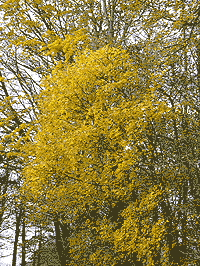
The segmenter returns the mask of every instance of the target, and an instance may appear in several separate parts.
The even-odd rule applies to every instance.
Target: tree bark
[[[57,251],[59,256],[59,260],[61,264],[61,266],[66,266],[66,258],[64,252],[64,250],[62,242],[61,234],[60,229],[60,225],[59,225],[60,223],[58,219],[58,217],[56,217],[54,221],[54,225],[56,234],[56,243]]]
[[[19,237],[20,227],[20,223],[22,214],[22,210],[20,207],[20,212],[18,216],[16,211],[16,224],[15,239],[14,244],[13,255],[12,266],[16,266],[17,249],[17,246]]]
[[[61,226],[62,237],[63,241],[63,246],[64,244],[63,250],[65,259],[65,263],[68,265],[70,262],[70,249],[69,244],[70,230],[69,225],[66,223],[62,225],[63,224],[60,224]]]
[[[39,242],[38,257],[38,261],[37,265],[39,266],[40,264],[41,259],[41,255],[42,241],[42,227],[40,227],[40,231]]]
[[[25,258],[25,212],[23,216],[22,232],[22,266],[25,266],[26,265]]]

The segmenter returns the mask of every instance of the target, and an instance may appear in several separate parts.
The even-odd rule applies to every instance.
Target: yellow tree
[[[2,147],[2,152],[3,164],[6,165],[7,152],[13,160],[9,160],[9,167],[16,165],[18,162],[13,154],[15,151],[6,147],[7,143],[6,139],[15,138],[15,143],[12,147],[20,145],[20,134],[13,134],[13,130],[18,128],[22,122],[25,122],[24,127],[30,126],[29,121],[35,121],[37,108],[37,95],[42,88],[38,85],[38,79],[47,74],[53,69],[59,60],[61,64],[65,59],[64,52],[59,48],[59,44],[64,40],[66,41],[67,58],[72,62],[74,53],[74,32],[83,28],[87,33],[84,40],[80,39],[77,48],[80,51],[86,42],[93,50],[110,42],[114,45],[117,41],[125,46],[128,39],[131,34],[131,29],[133,22],[138,25],[137,16],[137,12],[142,13],[139,7],[135,8],[138,4],[131,5],[132,15],[127,8],[128,3],[118,2],[113,1],[109,2],[103,1],[80,1],[79,3],[72,1],[14,1],[1,1],[1,11],[3,16],[3,20],[1,30],[1,57],[2,77],[6,78],[7,82],[2,83],[4,107],[6,111],[6,121],[2,118],[3,122],[2,127],[7,129],[3,132]],[[11,98],[15,97],[17,109],[14,124],[12,118],[14,103],[10,101],[9,95]],[[2,193],[2,211],[5,201],[5,192]],[[51,50],[52,44],[58,46]],[[13,78],[7,78],[11,74]],[[6,94],[4,89],[6,87]],[[27,108],[28,104],[30,109]]]
[[[112,208],[120,201],[124,202],[124,208],[131,208],[132,204],[136,205],[137,209],[131,211],[128,217],[137,216],[139,221],[135,220],[135,231],[139,230],[136,240],[139,244],[131,251],[146,258],[151,250],[157,246],[162,235],[163,225],[162,214],[155,223],[149,221],[151,217],[147,214],[145,219],[144,213],[152,210],[164,192],[158,191],[158,184],[149,176],[141,176],[137,174],[137,168],[129,170],[138,160],[141,153],[137,147],[138,142],[142,141],[142,135],[148,126],[147,118],[159,120],[164,112],[169,111],[166,105],[154,99],[154,92],[157,87],[153,77],[149,76],[144,94],[138,99],[136,91],[140,85],[138,74],[134,62],[124,50],[107,46],[94,52],[88,49],[75,58],[75,63],[66,65],[65,69],[61,71],[57,70],[50,78],[46,78],[43,83],[46,88],[41,95],[40,104],[39,129],[32,143],[28,143],[23,150],[24,158],[29,156],[36,157],[25,168],[23,172],[24,180],[24,189],[28,198],[36,202],[42,202],[40,215],[50,210],[54,213],[66,213],[66,210],[71,210],[73,216],[79,211],[84,210],[87,204],[91,209],[96,204],[96,212],[104,202],[111,202]],[[105,216],[98,221],[87,220],[88,228],[92,227],[97,229],[97,241],[99,237],[103,243],[109,242],[114,243],[114,237],[113,233],[118,225],[118,220],[110,221]],[[98,246],[96,251],[90,258],[96,265],[112,263],[113,256],[107,254],[105,249],[101,253]],[[121,251],[126,253],[129,251],[125,246]],[[115,265],[122,256],[116,256]],[[110,232],[106,232],[108,226],[112,226]],[[141,226],[141,217],[144,222]],[[125,175],[128,170],[130,175]],[[131,149],[126,149],[127,145]],[[146,239],[148,233],[150,237]]]
[[[189,2],[175,1],[91,1],[53,1],[49,2],[37,1],[2,1],[1,9],[8,20],[4,22],[2,33],[2,42],[5,47],[15,46],[22,53],[18,61],[18,66],[22,65],[43,76],[52,71],[48,69],[54,68],[59,60],[58,68],[62,67],[64,60],[73,63],[77,51],[83,51],[87,45],[94,50],[108,43],[114,47],[128,48],[133,64],[136,68],[140,85],[135,89],[133,94],[138,102],[143,101],[144,95],[149,95],[148,89],[152,79],[155,83],[153,96],[172,108],[170,114],[164,114],[161,120],[150,117],[145,117],[146,131],[142,133],[137,148],[140,154],[136,163],[126,170],[126,174],[130,176],[133,168],[138,168],[137,174],[145,179],[144,185],[149,186],[145,176],[155,178],[151,188],[158,183],[168,187],[170,192],[165,195],[165,200],[161,201],[159,206],[152,209],[151,214],[154,222],[158,222],[158,215],[162,214],[167,222],[165,227],[166,238],[161,245],[168,247],[169,251],[166,255],[171,263],[178,263],[188,257],[189,246],[198,253],[198,224],[194,221],[198,220],[199,191],[199,167],[198,163],[199,155],[199,92],[199,38],[198,34],[199,26],[199,16],[198,1]],[[27,75],[19,69],[11,68],[13,74],[18,73],[20,82]],[[7,70],[6,60],[12,67],[14,58],[11,53],[8,61],[1,57],[1,62]],[[99,145],[104,145],[98,151],[105,152],[104,135],[99,138]],[[124,97],[129,98],[133,93],[124,89]],[[122,203],[120,207],[113,207],[113,211],[117,212],[125,208]],[[157,255],[153,257],[154,263],[160,265],[160,259]],[[84,29],[86,35],[82,38],[80,29]],[[176,196],[178,203],[173,202],[169,199]],[[94,164],[91,168],[96,171],[98,166]],[[75,45],[74,39],[78,38],[79,44]],[[182,240],[181,249],[179,241],[180,235]],[[112,200],[110,197],[110,203],[103,203],[111,206]],[[193,235],[188,243],[188,235]],[[189,211],[193,205],[194,212]],[[139,32],[144,35],[143,40]],[[186,210],[179,205],[186,206]],[[157,77],[162,77],[162,82]],[[58,93],[54,93],[56,98]],[[178,217],[176,221],[173,217]],[[133,151],[132,147],[129,152]],[[188,179],[188,183],[184,180]]]

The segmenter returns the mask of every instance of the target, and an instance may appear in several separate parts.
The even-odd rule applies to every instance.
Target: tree
[[[16,226],[15,239],[13,251],[13,253],[12,266],[16,266],[17,252],[17,248],[19,236],[20,227],[22,212],[22,208],[20,208],[20,212],[18,215],[16,211]]]
[[[133,186],[137,190],[142,188],[142,183],[138,179],[136,173],[131,170],[129,178],[125,178],[123,173],[136,161],[140,152],[133,154],[128,150],[124,153],[124,148],[128,145],[135,145],[141,137],[141,133],[146,127],[143,117],[144,113],[147,117],[155,116],[158,120],[167,109],[161,102],[151,102],[151,90],[143,96],[143,102],[132,95],[137,87],[137,73],[125,51],[107,47],[94,52],[88,50],[75,59],[75,64],[67,65],[65,71],[56,72],[54,76],[44,81],[47,88],[41,97],[41,108],[40,129],[34,141],[30,146],[34,153],[28,154],[35,158],[31,164],[25,168],[23,175],[28,177],[25,182],[26,195],[31,198],[35,197],[34,191],[39,193],[44,203],[43,211],[51,209],[54,213],[61,212],[75,200],[77,210],[84,210],[86,204],[92,205],[95,201],[97,210],[103,202],[112,199],[112,208],[120,200],[129,199],[134,192]],[[87,225],[94,227],[101,228],[103,235],[104,231],[103,224],[107,224],[104,216],[104,222],[100,221],[100,226],[95,226],[92,221]],[[156,191],[156,187],[150,187],[149,194],[144,191],[141,200]],[[160,220],[152,227],[153,232],[160,230]],[[114,218],[112,227],[116,227],[117,218]],[[125,89],[130,91],[128,98],[125,92]],[[27,143],[25,150],[29,153],[29,147]],[[55,97],[54,88],[59,96]],[[53,88],[52,83],[58,84]],[[93,195],[92,202],[89,198]],[[124,206],[131,205],[127,202]],[[139,200],[136,196],[135,201]],[[153,111],[155,107],[157,112]],[[109,238],[105,240],[110,242]],[[40,178],[38,183],[38,175]],[[139,239],[143,236],[139,235]]]
[[[114,112],[120,101],[127,99],[127,103],[134,95],[134,103],[142,104],[145,96],[159,106],[161,102],[169,108],[158,117],[151,113],[147,107],[146,115],[142,116],[138,115],[146,125],[139,125],[137,142],[134,144],[135,136],[127,140],[127,132],[122,130],[124,124],[114,120],[114,129],[118,126],[123,138],[123,145],[115,138],[107,137],[104,130],[98,137],[94,147],[80,145],[76,155],[74,169],[69,168],[70,183],[76,189],[83,175],[81,171],[87,167],[100,178],[106,171],[114,172],[109,176],[114,176],[121,163],[118,157],[111,160],[105,151],[121,154],[125,146],[129,144],[131,150],[124,152],[130,156],[136,148],[137,160],[129,164],[123,172],[127,177],[125,188],[134,173],[141,178],[142,186],[154,190],[157,196],[156,189],[158,185],[169,188],[163,197],[155,206],[149,209],[149,219],[156,225],[161,217],[165,220],[165,238],[160,243],[159,257],[155,246],[149,259],[160,266],[162,257],[172,263],[187,263],[188,258],[192,264],[199,263],[187,257],[194,248],[196,253],[199,240],[198,216],[199,194],[199,93],[199,39],[198,35],[199,25],[198,1],[192,3],[179,1],[154,2],[132,1],[84,1],[79,3],[71,1],[34,2],[24,1],[12,3],[6,0],[1,7],[5,17],[9,18],[3,25],[2,33],[3,55],[0,59],[6,75],[8,70],[14,74],[15,80],[19,80],[22,89],[27,82],[28,93],[37,105],[32,110],[40,108],[35,101],[37,97],[32,94],[28,75],[22,68],[30,69],[42,76],[50,73],[50,80],[55,80],[53,87],[57,81],[57,74],[61,82],[57,88],[65,86],[66,79],[61,75],[67,75],[65,71],[57,72],[59,68],[64,69],[66,65],[74,63],[78,70],[77,57],[82,62],[86,54],[103,47],[108,44],[112,47],[126,49],[131,56],[127,58],[135,68],[137,79],[128,80],[128,84],[137,81],[133,91],[124,84],[123,93],[118,99],[119,91],[113,91],[111,99],[103,94],[107,101],[104,107],[104,112]],[[98,184],[90,184],[91,193],[96,193],[97,205],[89,201],[89,209],[94,207],[104,212],[109,209],[107,216],[107,224],[119,223],[117,229],[129,228],[125,218],[119,214],[127,208],[129,198],[117,198],[108,191],[106,200],[99,195],[106,189]],[[89,127],[86,115],[81,107],[90,109],[96,88],[91,97],[81,94],[79,110],[71,105],[74,115],[71,120],[75,128],[82,125],[82,121],[86,122],[85,128]],[[81,205],[81,192],[77,190],[76,200],[72,197],[70,206],[80,206],[75,214],[87,212],[86,218],[96,217],[95,213]],[[46,191],[50,195],[55,193],[54,183],[58,188],[65,178],[61,171],[56,168],[50,175],[52,179],[52,191]],[[135,192],[131,191],[132,202],[139,197],[141,202],[133,213],[144,208],[143,199],[148,199],[148,194],[143,192],[140,187]],[[62,210],[46,199],[43,206],[56,215],[56,208],[65,213],[66,209],[65,203]],[[59,112],[53,111],[45,104],[39,111],[45,115],[46,111],[51,110],[49,116],[58,118]],[[138,28],[144,32],[144,39],[137,35]],[[9,116],[13,113],[10,104],[6,103]],[[108,241],[102,244],[105,248],[111,242],[110,247],[113,248],[113,241]],[[91,110],[88,115],[92,126],[94,121]],[[48,122],[50,132],[55,132],[52,128],[56,124]],[[84,165],[94,153],[97,159],[92,158],[90,164]],[[100,257],[106,264],[106,255],[101,252]],[[94,79],[110,84],[108,79],[100,80],[101,76]],[[61,162],[65,164],[58,155],[55,165]],[[105,122],[101,119],[102,109],[96,119]],[[57,89],[53,88],[54,96],[58,95]],[[51,73],[50,67],[54,68],[57,63],[57,68]],[[31,126],[37,127],[36,118]],[[107,168],[107,156],[111,165]],[[37,203],[40,204],[40,198],[36,195]],[[48,97],[51,101],[51,87]],[[112,127],[107,125],[107,129],[112,131]],[[178,202],[170,200],[174,196]],[[84,102],[87,97],[89,106]],[[51,142],[52,146],[56,146],[56,142]],[[63,131],[68,131],[60,124]],[[75,117],[79,118],[78,125]],[[58,129],[58,136],[62,135]],[[55,103],[57,99],[49,102]],[[114,212],[119,213],[113,217]],[[98,260],[97,254],[93,256]],[[90,85],[90,73],[88,79]],[[70,102],[74,103],[74,97]],[[26,159],[27,164],[31,161]],[[88,189],[84,188],[85,194]],[[75,87],[81,85],[77,83]]]

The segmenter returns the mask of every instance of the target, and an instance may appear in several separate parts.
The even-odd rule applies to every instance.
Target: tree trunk
[[[20,207],[20,212],[18,216],[16,211],[16,224],[15,239],[13,253],[13,255],[12,266],[16,266],[17,249],[18,240],[19,238],[20,224],[22,212],[22,210]]]
[[[66,258],[64,253],[64,249],[63,247],[61,235],[59,223],[60,223],[58,219],[58,216],[54,221],[55,230],[56,234],[56,243],[57,251],[59,256],[59,260],[61,264],[61,266],[66,266]]]
[[[23,216],[22,232],[22,266],[25,266],[26,265],[25,258],[25,212]]]
[[[70,250],[69,243],[70,229],[68,224],[66,222],[63,226],[61,223],[61,227],[63,242],[63,246],[64,244],[63,250],[65,259],[65,263],[68,265],[70,262]]]
[[[40,232],[39,241],[38,256],[38,261],[37,265],[40,266],[41,256],[42,241],[42,227],[40,227]]]

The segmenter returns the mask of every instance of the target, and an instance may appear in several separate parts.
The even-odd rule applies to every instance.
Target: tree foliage
[[[2,1],[1,8],[4,21],[1,31],[2,97],[2,117],[1,162],[6,165],[7,156],[11,156],[11,167],[15,161],[20,163],[20,169],[15,169],[23,180],[22,194],[31,205],[35,214],[29,216],[29,220],[44,220],[44,216],[50,216],[55,225],[59,238],[63,240],[60,256],[64,257],[63,253],[80,254],[69,259],[74,266],[80,259],[85,263],[92,263],[96,265],[133,265],[198,265],[200,257],[191,255],[193,251],[198,255],[199,237],[199,100],[200,77],[199,50],[199,12],[198,1],[74,1],[9,1]],[[19,110],[14,107],[13,97],[17,91],[16,106],[24,106]],[[39,84],[33,76],[33,72],[43,81]],[[8,73],[13,75],[13,79],[8,79]],[[6,191],[5,187],[2,194],[3,200]],[[1,205],[3,213],[5,199]],[[7,183],[10,172],[7,169]],[[85,256],[85,248],[90,252]],[[24,95],[21,102],[20,92]]]

